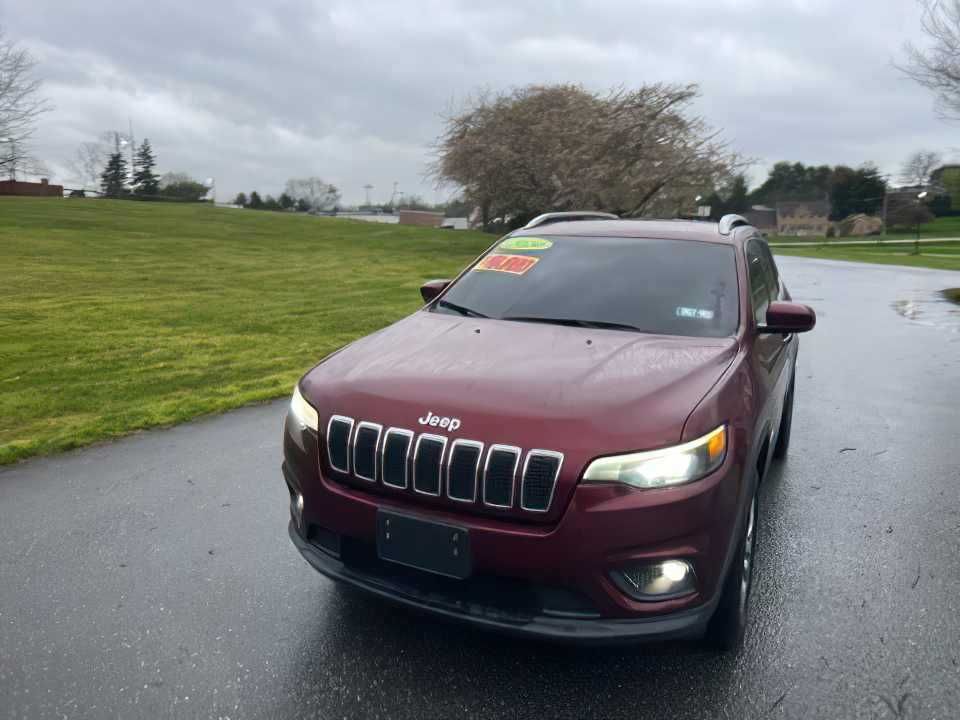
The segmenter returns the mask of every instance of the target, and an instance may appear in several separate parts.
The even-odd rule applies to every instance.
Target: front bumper
[[[415,585],[394,581],[381,575],[364,571],[348,565],[316,543],[308,541],[291,519],[288,529],[291,540],[306,560],[323,575],[399,605],[455,621],[464,622],[480,628],[517,636],[546,640],[594,644],[609,644],[620,642],[652,641],[699,637],[703,633],[716,605],[716,600],[696,608],[653,618],[635,619],[571,617],[496,609],[486,605],[466,603],[445,596],[441,593],[420,591]]]
[[[558,521],[550,524],[522,523],[421,504],[417,498],[374,493],[328,479],[322,474],[317,434],[300,431],[288,421],[285,435],[283,473],[292,501],[299,492],[305,499],[303,512],[290,537],[307,560],[322,574],[408,606],[505,632],[529,636],[601,642],[616,640],[649,640],[697,635],[704,629],[717,604],[722,581],[731,559],[743,496],[744,458],[733,451],[720,469],[703,480],[675,488],[637,492],[616,485],[577,486]],[[384,509],[461,527],[470,533],[473,574],[467,581],[441,581],[433,574],[411,570],[402,578],[395,564],[379,560],[375,549],[378,510]],[[618,568],[673,558],[692,562],[697,580],[697,592],[681,597],[651,602],[634,601],[619,589],[611,576]],[[325,550],[317,538],[326,535],[342,542],[344,552]]]

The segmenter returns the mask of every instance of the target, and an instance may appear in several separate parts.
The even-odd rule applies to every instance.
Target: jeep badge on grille
[[[461,422],[459,418],[443,417],[435,415],[430,411],[423,417],[418,418],[418,422],[422,425],[427,425],[433,427],[439,427],[454,432],[461,426]]]

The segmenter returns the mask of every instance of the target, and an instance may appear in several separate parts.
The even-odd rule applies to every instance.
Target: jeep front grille
[[[514,487],[517,468],[520,456],[520,449],[516,447],[503,445],[492,445],[488,454],[484,477],[483,499],[484,504],[495,507],[508,508],[513,506]]]
[[[477,481],[484,445],[478,442],[458,439],[453,442],[447,466],[447,494],[450,499],[460,502],[475,502],[477,495]]]
[[[550,506],[563,457],[560,453],[542,450],[531,450],[527,455],[522,476],[520,505],[522,509],[534,512],[545,512]]]
[[[421,434],[417,439],[414,453],[413,468],[413,485],[415,492],[436,496],[440,496],[441,486],[441,470],[442,458],[447,440],[444,436]]]
[[[411,492],[496,509],[519,509],[532,513],[547,513],[551,507],[563,461],[563,454],[548,450],[532,449],[526,452],[517,446],[494,444],[487,449],[482,442],[465,439],[448,440],[446,436],[427,433],[418,435],[407,429],[391,427],[384,431],[383,426],[369,421],[357,422],[349,417],[333,415],[328,422],[326,444],[329,463],[332,469],[342,475],[351,475],[369,484],[379,484],[391,491]]]
[[[353,461],[354,475],[359,478],[371,482],[376,482],[377,450],[382,426],[367,422],[362,422],[358,424],[353,447]]]
[[[349,473],[350,469],[349,462],[349,447],[354,423],[353,419],[341,416],[333,415],[328,423],[327,436],[327,449],[330,466],[338,472]]]
[[[383,484],[390,487],[402,489],[407,489],[408,458],[413,438],[413,432],[396,428],[391,428],[386,432],[382,450],[382,460],[381,475]]]

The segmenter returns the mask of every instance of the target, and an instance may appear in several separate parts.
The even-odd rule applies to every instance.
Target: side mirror
[[[766,315],[766,324],[758,328],[758,332],[763,333],[786,334],[807,332],[813,329],[816,323],[816,314],[810,307],[798,303],[777,301],[769,304]]]
[[[450,280],[443,279],[441,280],[432,280],[428,281],[421,286],[420,291],[422,297],[425,303],[429,303],[444,291],[450,283]]]

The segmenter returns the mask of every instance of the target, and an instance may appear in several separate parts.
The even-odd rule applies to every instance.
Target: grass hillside
[[[423,279],[451,276],[492,241],[484,234],[370,224],[353,221],[186,205],[97,200],[0,198],[0,429],[0,465],[36,454],[66,449],[139,429],[179,422],[203,414],[285,395],[302,372],[329,352],[408,313],[421,304],[418,289]]]
[[[300,374],[329,352],[412,311],[421,304],[418,289],[424,279],[451,276],[493,241],[489,235],[210,207],[97,200],[0,198],[0,464],[128,433],[287,394]],[[926,244],[920,257],[909,256],[910,245],[777,248],[795,255],[960,269],[960,244]]]
[[[873,240],[877,239],[900,240],[912,240],[916,234],[913,230],[906,231],[896,230],[889,233],[881,238],[877,236],[861,237],[837,237],[828,239],[822,236],[790,236],[770,235],[768,239],[772,243],[805,242],[827,242],[851,240]],[[960,216],[946,216],[937,218],[920,226],[920,237],[925,239],[960,238]]]
[[[920,247],[921,255],[913,255],[914,243],[907,241],[880,245],[872,244],[863,245],[831,246],[827,244],[819,246],[773,247],[774,253],[814,258],[933,268],[960,271],[960,242],[922,243]]]

